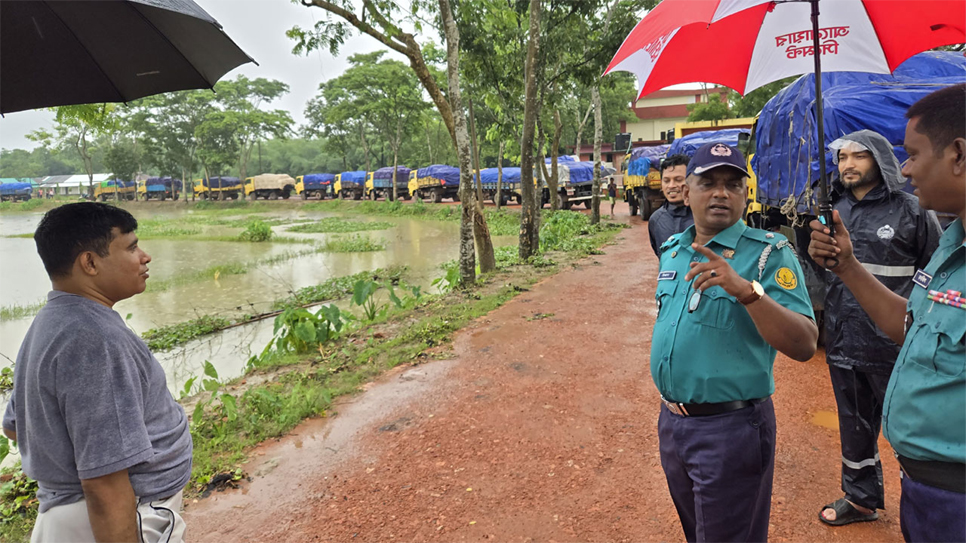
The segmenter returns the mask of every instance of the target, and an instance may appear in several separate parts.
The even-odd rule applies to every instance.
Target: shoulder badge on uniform
[[[679,234],[674,234],[669,237],[666,241],[661,244],[661,248],[663,249],[671,246],[675,244],[678,240]]]
[[[797,276],[789,267],[782,267],[775,273],[775,280],[778,285],[787,290],[794,290],[797,286]]]

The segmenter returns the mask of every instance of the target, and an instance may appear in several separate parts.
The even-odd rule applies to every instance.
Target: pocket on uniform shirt
[[[661,321],[668,313],[667,308],[677,289],[677,282],[673,280],[659,280],[657,285],[655,297],[658,312],[656,321]]]
[[[936,304],[938,305],[932,309],[942,311],[939,320],[931,324],[933,330],[936,334],[936,353],[933,359],[937,372],[946,375],[958,375],[966,372],[966,362],[964,362],[964,341],[966,341],[966,312],[959,308]]]
[[[731,296],[720,287],[714,286],[705,290],[698,307],[693,314],[694,319],[701,325],[724,330],[733,328],[736,298]]]

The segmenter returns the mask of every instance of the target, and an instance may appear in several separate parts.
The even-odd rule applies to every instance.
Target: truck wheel
[[[443,194],[441,189],[439,190],[434,190],[432,194],[432,202],[435,203],[441,203],[443,198]]]
[[[640,202],[640,213],[642,221],[648,221],[654,210],[653,207],[653,202],[644,196]]]
[[[363,195],[361,191],[354,191],[352,196],[353,198],[353,200],[361,200]]]
[[[589,210],[590,209],[592,208],[592,199],[589,199],[584,201],[585,208]]]
[[[637,199],[632,196],[628,201],[630,208],[630,216],[637,216],[639,209]]]
[[[290,192],[286,191],[282,193],[282,199],[286,199],[286,200],[290,198]]]
[[[268,199],[273,200],[277,200],[279,196],[278,192],[274,190],[273,190],[268,194]]]
[[[103,194],[99,196],[99,200],[102,202],[106,202],[107,200],[106,195],[103,195]]]
[[[307,191],[303,191],[300,196],[302,200],[307,200],[308,196],[308,192]]]
[[[454,193],[452,198],[453,202],[460,202],[460,197],[458,193]]]

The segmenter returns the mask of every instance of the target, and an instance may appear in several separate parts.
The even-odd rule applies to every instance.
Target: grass
[[[289,297],[275,302],[272,307],[277,310],[292,306],[302,306],[336,299],[353,293],[353,286],[357,281],[364,280],[381,281],[388,280],[394,283],[398,282],[406,268],[402,266],[393,266],[341,277],[332,278],[321,284],[302,288],[297,290]]]
[[[140,336],[146,341],[148,347],[153,351],[166,351],[178,345],[186,343],[196,338],[222,330],[233,324],[228,318],[206,315],[184,322],[148,330]]]
[[[0,307],[0,322],[25,318],[34,315],[46,304],[46,300],[41,300],[31,304],[16,304]]]
[[[385,241],[375,241],[368,237],[364,237],[359,235],[353,235],[346,237],[337,239],[327,240],[321,247],[322,252],[344,253],[361,252],[370,252],[381,251],[385,249]]]
[[[328,217],[316,221],[303,223],[289,227],[287,231],[291,232],[306,233],[344,233],[377,230],[384,230],[393,227],[394,223],[384,222],[366,222],[350,220],[339,217]]]

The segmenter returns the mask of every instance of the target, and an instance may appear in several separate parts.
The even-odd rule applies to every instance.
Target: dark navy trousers
[[[725,414],[701,417],[682,417],[662,406],[658,424],[661,460],[671,496],[679,515],[687,542],[767,542],[774,467],[776,424],[773,404],[770,398],[755,405]]]
[[[961,542],[966,541],[966,494],[941,489],[917,482],[902,473],[900,507],[900,525],[905,541],[919,543]]]

